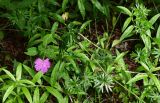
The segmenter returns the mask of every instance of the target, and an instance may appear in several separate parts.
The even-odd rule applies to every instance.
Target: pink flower
[[[51,64],[48,58],[44,60],[39,58],[37,58],[34,63],[35,63],[35,67],[34,65],[36,71],[41,71],[42,73],[46,73],[50,67],[51,65]]]

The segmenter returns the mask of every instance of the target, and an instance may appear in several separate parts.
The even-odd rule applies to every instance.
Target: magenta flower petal
[[[48,58],[44,60],[39,58],[37,59],[36,59],[34,63],[35,63],[35,70],[37,71],[41,71],[42,73],[46,73],[50,67],[51,65],[51,64]]]

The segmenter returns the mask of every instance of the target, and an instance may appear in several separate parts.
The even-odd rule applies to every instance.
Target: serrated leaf
[[[152,17],[149,21],[152,25],[155,23],[160,16],[160,14],[156,14],[156,15]]]
[[[22,71],[22,65],[23,64],[19,63],[16,69],[16,80],[20,80],[21,79]]]
[[[15,77],[7,70],[5,69],[2,70],[14,81],[16,81]]]
[[[32,82],[35,83],[39,81],[37,80],[41,80],[40,79],[43,75],[44,74],[40,71],[33,77]]]
[[[34,92],[33,98],[33,102],[35,103],[39,103],[40,101],[39,100],[40,96],[39,89],[37,86]]]
[[[47,86],[46,88],[48,92],[52,94],[52,95],[56,97],[59,103],[63,103],[61,102],[63,99],[63,97],[61,93],[52,87]]]
[[[136,76],[130,79],[127,83],[128,84],[130,84],[143,79],[147,78],[149,76],[146,74],[137,74]]]
[[[57,22],[55,22],[52,26],[51,30],[51,34],[54,34],[58,27],[59,23]]]
[[[128,17],[125,21],[123,27],[122,28],[122,32],[124,32],[124,31],[128,26],[130,23],[132,19],[132,17]]]
[[[41,97],[40,99],[40,103],[45,103],[49,95],[49,93],[48,92],[44,92]]]
[[[62,5],[62,11],[65,11],[66,8],[69,0],[63,0]]]
[[[9,87],[8,88],[3,97],[3,102],[5,102],[5,101],[12,92],[13,91],[15,87],[13,85]]]
[[[133,25],[130,25],[124,32],[120,38],[120,41],[124,40],[124,39],[129,37],[133,34],[130,33],[133,31],[134,27]]]
[[[78,6],[81,14],[84,20],[85,16],[85,12],[84,1],[82,0],[78,0]]]
[[[26,53],[25,51],[24,53],[29,56],[34,56],[38,54],[37,48],[35,47],[30,47],[32,48],[28,48]]]
[[[30,103],[32,103],[32,99],[31,95],[29,91],[26,87],[22,87],[23,94],[24,94],[29,102]]]
[[[80,31],[78,32],[82,33],[90,23],[92,21],[90,20],[89,20],[82,24],[81,28],[80,26]]]
[[[121,12],[130,16],[132,16],[132,14],[130,10],[125,7],[121,6],[117,6],[118,10],[119,8]]]

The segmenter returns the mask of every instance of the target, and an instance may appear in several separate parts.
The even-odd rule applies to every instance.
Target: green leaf
[[[35,73],[36,74],[34,70],[27,66],[23,64],[24,69],[28,72],[31,77],[34,77]]]
[[[43,45],[46,46],[50,43],[54,41],[53,35],[52,34],[48,34],[44,36],[43,39]]]
[[[54,67],[51,74],[50,82],[52,86],[56,83],[57,80],[59,75],[59,71],[60,63],[62,62],[58,61]]]
[[[55,22],[52,27],[51,30],[51,34],[54,34],[58,27],[59,23],[57,22]]]
[[[63,17],[56,13],[50,13],[50,14],[53,18],[61,23],[65,24],[65,22],[63,18],[61,18]]]
[[[33,85],[35,85],[32,81],[25,79],[21,80],[19,80],[18,83],[23,84],[27,84],[35,86]]]
[[[147,78],[149,76],[146,74],[137,74],[136,76],[130,79],[127,83],[128,84],[130,84],[140,80],[143,79]]]
[[[84,1],[82,0],[78,0],[78,6],[81,14],[84,20],[85,16],[85,12]]]
[[[105,11],[103,6],[102,6],[98,0],[91,0],[91,1],[96,8],[101,12],[104,14],[104,10]]]
[[[44,92],[41,97],[40,99],[40,103],[45,103],[49,95],[49,93],[48,92]]]
[[[120,43],[122,41],[118,40],[114,40],[112,44],[112,48],[113,47]]]
[[[157,20],[160,16],[160,12],[159,14],[157,14],[150,19],[149,22],[153,25]]]
[[[144,63],[140,61],[140,64],[143,66],[146,71],[150,71],[149,67]]]
[[[18,103],[24,103],[19,95],[17,98]]]
[[[76,53],[75,51],[75,55],[80,58],[82,59],[80,60],[87,61],[90,59],[83,53]]]
[[[74,58],[66,58],[68,59],[70,63],[73,67],[76,73],[79,74],[80,72],[79,67],[78,69],[77,65],[73,59]]]
[[[62,11],[65,11],[66,8],[68,3],[68,0],[63,0],[62,5]]]
[[[15,77],[7,70],[5,69],[2,70],[14,81],[16,81]]]
[[[157,30],[156,37],[156,38],[160,39],[160,24]]]
[[[41,37],[41,34],[36,34],[32,36],[28,42],[29,43],[35,41],[36,39]]]
[[[34,92],[33,98],[33,102],[35,103],[39,103],[40,93],[39,92],[39,88],[37,86]]]
[[[35,47],[30,47],[32,48],[28,48],[27,51],[28,52],[24,52],[25,54],[30,56],[34,56],[38,54],[37,48]]]
[[[33,77],[32,82],[35,83],[39,81],[37,80],[41,80],[40,79],[43,75],[44,74],[40,71]]]
[[[81,28],[80,26],[80,31],[78,32],[82,33],[90,23],[92,21],[90,20],[89,20],[82,24]]]
[[[20,80],[21,79],[22,71],[22,65],[23,64],[19,63],[16,69],[16,80]]]
[[[160,94],[160,82],[158,78],[154,75],[153,74],[149,74],[149,76],[154,82],[157,87],[157,88]]]
[[[26,87],[22,87],[23,94],[24,94],[29,102],[30,103],[32,103],[32,99],[31,95],[29,91]]]
[[[3,102],[5,102],[5,101],[12,92],[13,91],[15,87],[13,85],[9,87],[8,88],[3,97]]]
[[[124,32],[120,38],[120,42],[121,41],[128,37],[132,36],[131,32],[133,31],[134,27],[133,25],[130,25]]]
[[[132,16],[132,14],[130,10],[125,7],[121,6],[117,6],[117,7],[121,12],[130,16]]]
[[[125,21],[123,27],[122,28],[122,32],[124,32],[124,31],[128,26],[130,23],[132,19],[132,17],[128,17]]]
[[[47,86],[46,88],[48,92],[52,94],[52,95],[56,97],[59,103],[63,103],[61,102],[63,99],[63,97],[61,93],[52,87]]]

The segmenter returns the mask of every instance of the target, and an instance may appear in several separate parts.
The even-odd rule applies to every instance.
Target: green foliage
[[[160,28],[158,20],[160,16],[160,14],[150,15],[151,10],[148,9],[144,6],[143,1],[130,4],[133,7],[116,6],[125,3],[130,3],[128,0],[121,0],[120,2],[108,0],[28,0],[0,0],[1,18],[6,19],[16,30],[20,30],[20,33],[28,37],[28,42],[26,43],[25,54],[29,56],[23,63],[15,62],[13,68],[7,67],[0,68],[0,95],[2,103],[23,103],[26,101],[30,103],[48,103],[52,102],[59,103],[94,103],[109,102],[138,103],[156,103],[160,102],[159,94],[160,90],[159,72],[160,68],[159,66],[160,56]],[[50,58],[51,66],[47,73],[37,72],[34,69],[34,61],[37,57],[45,59],[46,58]],[[137,39],[141,42],[135,42],[132,50],[124,51],[117,48],[122,44],[132,40]],[[136,63],[137,65],[134,70],[130,69],[130,65],[126,59],[127,55],[129,59],[134,59],[132,63]],[[117,38],[118,34],[114,34],[115,27],[121,27],[120,37]],[[0,41],[4,39],[4,35],[3,31],[0,31]],[[121,15],[117,15],[118,11],[120,11]],[[4,45],[0,43],[0,48]]]

